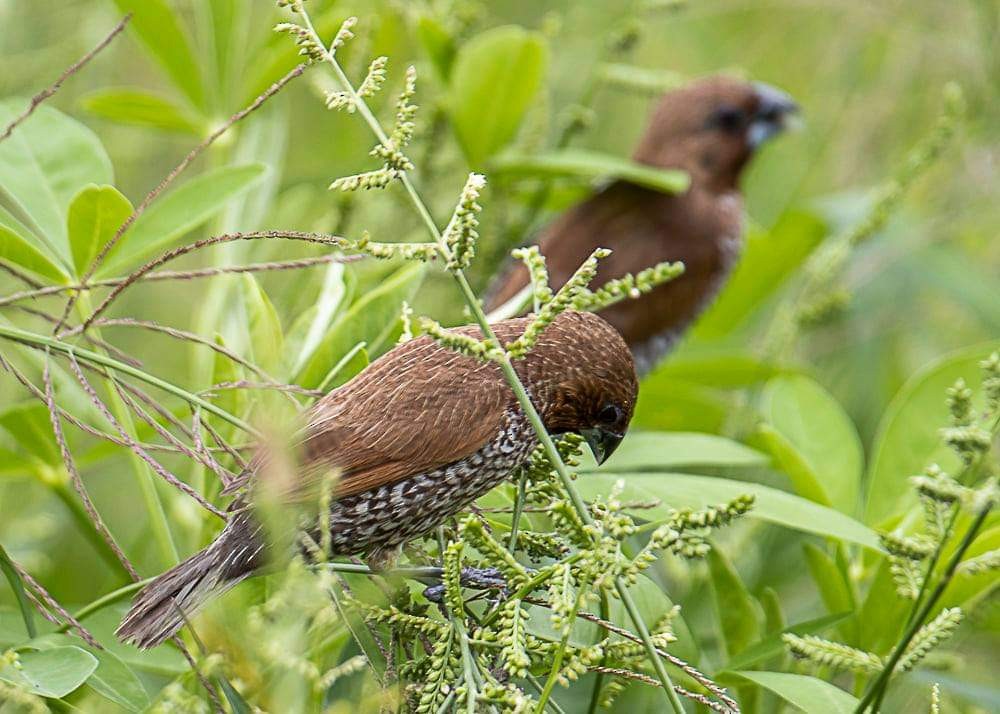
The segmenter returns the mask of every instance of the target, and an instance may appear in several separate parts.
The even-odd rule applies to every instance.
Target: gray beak
[[[748,128],[747,141],[751,148],[756,148],[769,139],[787,129],[790,123],[790,118],[797,114],[799,110],[799,106],[787,93],[770,85],[759,82],[753,84],[758,98],[758,108]]]
[[[617,448],[624,437],[624,434],[615,433],[598,428],[582,429],[579,434],[584,438],[591,450],[598,464],[602,464]]]

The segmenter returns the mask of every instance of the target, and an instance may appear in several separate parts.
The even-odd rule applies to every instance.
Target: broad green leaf
[[[811,676],[776,672],[754,671],[742,671],[732,673],[773,692],[786,701],[807,714],[851,714],[859,702],[856,698],[832,684]]]
[[[206,172],[188,181],[156,201],[136,221],[110,253],[99,274],[105,275],[133,267],[142,260],[173,246],[177,239],[207,221],[224,207],[226,202],[245,192],[262,179],[268,169],[262,163],[249,165],[225,167]]]
[[[99,90],[88,95],[81,100],[82,107],[91,114],[122,123],[150,127],[163,130],[198,135],[203,128],[199,117],[185,107],[179,105],[170,98],[158,95],[139,88],[112,88]]]
[[[578,490],[587,498],[606,496],[618,480],[623,482],[622,500],[661,501],[661,505],[636,512],[642,517],[652,521],[668,518],[673,509],[686,507],[697,508],[727,502],[743,494],[753,494],[756,498],[755,504],[748,516],[797,530],[859,544],[874,550],[880,550],[878,538],[872,530],[844,514],[783,491],[759,484],[723,478],[677,473],[632,472],[608,474],[598,472],[581,476],[577,483]]]
[[[665,193],[672,194],[683,192],[689,186],[690,180],[684,171],[656,168],[627,159],[597,152],[579,149],[564,149],[557,151],[539,154],[524,154],[512,153],[501,155],[491,162],[491,175],[522,177],[572,177],[596,180],[619,179]]]
[[[453,126],[470,166],[477,169],[485,168],[485,162],[513,138],[523,118],[541,87],[548,61],[548,52],[543,36],[513,25],[490,28],[466,42],[459,50],[452,71],[448,105]]]
[[[243,274],[241,283],[244,305],[246,312],[249,341],[253,362],[267,373],[272,374],[280,362],[283,352],[283,335],[280,321],[272,303],[252,274]]]
[[[67,273],[58,263],[58,259],[53,257],[46,247],[0,206],[0,260],[6,261],[57,283],[65,283],[68,277]],[[15,230],[14,225],[18,225],[21,230]]]
[[[737,467],[745,468],[766,466],[769,460],[765,455],[739,443],[723,437],[700,433],[639,431],[630,434],[611,458],[600,467],[600,471],[611,472],[653,470],[662,471],[696,466]]]
[[[859,646],[865,650],[878,653],[886,653],[897,640],[902,631],[903,621],[911,607],[912,601],[898,597],[887,559],[882,559],[877,569],[858,613],[858,631],[860,638]]]
[[[92,260],[123,224],[132,212],[133,208],[130,202],[112,186],[89,185],[80,191],[70,204],[67,223],[67,229],[77,276],[85,274]]]
[[[66,215],[70,201],[86,184],[113,184],[113,174],[110,160],[96,135],[85,126],[47,105],[42,105],[0,145],[0,188],[13,204],[12,208],[67,267],[72,263],[66,231]],[[0,102],[0,125],[4,125],[20,113],[27,104],[27,99],[11,98]]]
[[[781,634],[792,633],[798,635],[816,634],[827,630],[850,616],[851,612],[841,612],[798,623],[782,629],[781,632],[773,633],[743,650],[739,655],[731,658],[725,665],[726,670],[736,670],[745,668],[767,659],[783,654],[786,650]]]
[[[731,658],[745,650],[748,645],[760,637],[760,626],[758,612],[750,595],[731,561],[717,547],[713,547],[707,558],[718,619],[726,650]]]
[[[768,382],[762,394],[760,412],[767,423],[787,442],[781,445],[778,439],[771,439],[777,448],[772,452],[784,466],[787,462],[791,471],[801,466],[794,457],[800,456],[824,497],[820,499],[813,494],[800,491],[801,495],[834,507],[845,513],[852,514],[856,511],[863,466],[863,451],[860,438],[854,425],[843,409],[829,393],[814,381],[802,375],[780,376]],[[789,454],[784,446],[790,446],[795,453]]]
[[[979,362],[1000,347],[1000,342],[995,341],[961,350],[936,361],[916,374],[903,386],[884,413],[874,443],[868,481],[868,490],[865,520],[871,524],[880,524],[916,504],[916,498],[909,483],[909,477],[922,472],[930,463],[937,463],[947,471],[953,472],[959,465],[957,457],[942,443],[939,430],[950,422],[944,394],[960,377],[978,394],[982,380]]]
[[[376,288],[365,293],[337,318],[297,377],[296,382],[308,388],[316,387],[323,379],[332,366],[360,342],[367,342],[368,354],[376,354],[386,335],[396,323],[400,314],[402,302],[411,300],[424,275],[425,266],[421,264],[408,264],[399,269],[385,280]]]
[[[227,701],[235,714],[252,714],[253,709],[250,707],[242,696],[232,685],[224,675],[218,675],[217,680],[222,689]]]
[[[149,698],[138,676],[117,655],[106,649],[98,649],[87,646],[77,645],[97,659],[97,668],[85,682],[88,686],[104,697],[130,712],[138,712],[144,710],[149,704]],[[72,646],[79,641],[66,634],[48,634],[33,640],[27,645],[43,651],[62,646]]]
[[[122,13],[133,13],[130,27],[139,37],[181,91],[198,107],[203,107],[205,96],[201,72],[186,33],[177,14],[165,0],[113,0]]]
[[[61,698],[72,692],[84,683],[98,667],[98,661],[93,655],[75,646],[64,646],[38,651],[20,652],[19,657],[20,669],[9,666],[0,669],[0,680],[24,687],[34,695],[51,698]]]
[[[753,227],[748,232],[742,257],[718,298],[693,328],[693,337],[705,339],[726,337],[770,297],[812,252],[826,234],[826,225],[815,214],[794,210],[786,213],[769,232]]]
[[[445,82],[449,80],[454,61],[456,50],[454,39],[437,19],[429,15],[425,14],[418,19],[416,29],[416,36],[431,62],[439,78]]]
[[[786,626],[786,622],[780,598],[777,592],[772,587],[764,587],[757,599],[764,614],[764,632],[767,634],[772,634],[780,632],[784,630]]]

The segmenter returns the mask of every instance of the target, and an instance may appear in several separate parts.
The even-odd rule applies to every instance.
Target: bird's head
[[[759,146],[788,127],[790,118],[798,112],[798,106],[787,93],[769,85],[720,75],[702,79],[665,94],[654,111],[647,129],[634,155],[636,161],[664,168],[678,168],[690,173],[693,181],[718,190],[729,190],[737,186],[741,171]]]
[[[561,314],[543,333],[532,352],[514,364],[539,408],[547,429],[552,434],[575,432],[585,438],[599,464],[609,457],[623,439],[633,413],[638,391],[638,382],[631,353],[619,333],[603,319],[595,314],[570,311]]]

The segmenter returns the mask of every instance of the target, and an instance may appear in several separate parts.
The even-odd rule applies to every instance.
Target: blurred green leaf
[[[916,503],[916,498],[908,480],[911,476],[921,473],[930,463],[937,463],[947,471],[959,468],[958,458],[941,441],[939,430],[949,424],[944,392],[961,377],[972,390],[979,392],[983,374],[978,363],[1000,347],[1000,342],[994,341],[955,352],[930,364],[907,381],[885,411],[874,442],[868,480],[868,489],[865,521],[871,524],[880,524]]]
[[[39,402],[25,402],[0,410],[0,427],[9,433],[17,443],[22,452],[37,460],[53,465],[62,465],[62,458],[54,439],[48,409]]]
[[[826,224],[814,214],[800,210],[787,211],[769,232],[753,227],[748,230],[743,254],[733,273],[717,299],[696,324],[692,332],[692,339],[716,339],[731,335],[733,331],[783,285],[785,281],[812,252],[827,233]]]
[[[707,559],[718,620],[727,653],[732,657],[745,650],[749,644],[758,640],[760,636],[760,624],[758,612],[750,595],[738,573],[729,558],[717,548],[713,546],[708,555]]]
[[[47,246],[0,205],[0,258],[44,278],[47,278],[57,283],[66,283],[68,276],[67,272],[59,265],[59,261]]]
[[[688,80],[679,73],[662,69],[653,69],[620,63],[604,63],[599,66],[598,71],[599,76],[602,81],[617,87],[655,96],[676,88],[684,84]]]
[[[599,181],[610,179],[619,179],[668,194],[676,194],[686,190],[690,182],[688,175],[683,171],[657,168],[612,155],[580,149],[564,149],[552,152],[528,154],[508,153],[500,156],[490,162],[491,175],[519,177],[573,177]]]
[[[653,430],[717,432],[721,430],[730,413],[730,404],[721,392],[699,385],[677,380],[657,380],[652,386],[642,385],[632,423],[633,427]]]
[[[763,361],[757,356],[732,349],[720,350],[700,350],[691,347],[689,343],[684,343],[663,362],[654,372],[643,379],[643,389],[659,389],[661,384],[676,380],[724,389],[740,388],[757,384],[791,370],[785,367]]]
[[[249,165],[225,167],[205,172],[166,194],[141,215],[112,250],[100,270],[98,275],[109,275],[128,268],[158,252],[171,247],[177,239],[207,221],[225,207],[226,202],[248,190],[263,178],[268,169],[262,163]]]
[[[580,477],[576,486],[586,498],[606,496],[618,480],[624,484],[621,499],[642,501],[657,500],[663,502],[658,506],[636,512],[645,519],[656,520],[669,518],[672,509],[685,507],[698,508],[727,502],[743,494],[752,494],[757,498],[749,516],[797,530],[859,544],[874,550],[880,550],[878,538],[874,532],[859,522],[830,508],[824,507],[789,493],[755,483],[715,477],[667,472],[637,472],[608,474],[597,472]]]
[[[485,169],[485,162],[513,138],[523,118],[541,87],[548,63],[548,52],[543,36],[513,25],[490,28],[466,42],[459,50],[452,71],[448,106],[455,131],[470,166],[475,169]]]
[[[84,683],[97,668],[98,660],[92,655],[76,646],[63,646],[39,651],[21,652],[19,656],[20,668],[9,666],[0,669],[0,679],[25,688],[32,694],[49,698],[61,698],[72,692]]]
[[[909,611],[912,601],[899,597],[896,591],[895,583],[890,571],[887,559],[881,559],[857,615],[858,619],[859,647],[868,651],[879,653],[887,652],[900,636],[904,618]]]
[[[84,97],[81,101],[82,107],[93,115],[123,123],[150,127],[167,131],[198,135],[204,126],[198,116],[185,107],[179,105],[171,99],[139,88],[109,88],[99,90]]]
[[[205,94],[200,68],[179,17],[165,0],[113,0],[122,13],[133,13],[129,28],[139,35],[142,42],[161,65],[179,89],[198,107],[204,107]]]
[[[132,213],[133,208],[130,202],[112,186],[89,185],[81,190],[74,198],[69,207],[67,223],[67,230],[77,275],[81,276],[85,274],[92,260],[112,237]]]
[[[225,676],[219,675],[217,680],[222,689],[227,701],[235,714],[251,714],[253,710],[250,707],[239,692],[235,689]]]
[[[332,263],[326,268],[320,292],[308,309],[296,318],[287,334],[285,356],[287,373],[294,374],[302,368],[314,352],[337,314],[350,299],[344,264]]]
[[[230,382],[238,382],[246,378],[245,368],[228,357],[214,351],[212,378],[212,384],[220,384]],[[245,390],[235,389],[219,390],[214,402],[221,408],[233,414],[241,417],[245,416],[246,396]],[[217,345],[228,348],[221,334],[216,334],[214,340]],[[210,415],[203,414],[202,418],[215,418]]]
[[[739,671],[732,674],[755,683],[773,692],[786,701],[807,714],[851,714],[859,702],[856,698],[832,684],[810,676],[775,672],[753,671]]]
[[[361,342],[356,345],[337,362],[324,377],[317,389],[324,393],[345,383],[358,374],[370,363],[369,356],[365,348],[365,343]]]
[[[816,634],[827,630],[850,616],[851,612],[840,612],[801,622],[791,626],[783,628],[780,632],[773,633],[743,650],[739,655],[731,658],[725,665],[726,670],[738,670],[755,664],[763,660],[778,656],[786,652],[785,644],[780,636],[785,633],[791,633],[799,635]]]
[[[365,293],[337,318],[297,377],[296,382],[308,388],[316,387],[343,355],[360,342],[367,342],[369,355],[375,353],[399,318],[402,302],[411,300],[423,277],[425,265],[413,262],[400,268],[377,287]]]
[[[38,236],[67,267],[72,263],[66,229],[67,209],[72,198],[87,184],[113,184],[112,164],[98,137],[87,127],[47,105],[42,105],[6,140],[0,144],[0,189],[12,203],[11,208],[36,231]],[[28,102],[20,98],[10,98],[0,102],[0,125],[6,124],[22,111]]]
[[[273,374],[282,357],[283,349],[283,333],[279,319],[272,303],[253,275],[245,273],[242,277],[242,293],[247,319],[247,327],[253,363],[269,374]]]
[[[855,426],[838,402],[819,384],[802,375],[779,376],[768,383],[762,393],[760,410],[763,418],[786,441],[783,446],[773,433],[768,440],[777,447],[772,452],[797,483],[807,482],[809,476],[800,473],[798,480],[793,474],[804,464],[796,462],[796,456],[800,457],[823,497],[804,490],[799,494],[852,515],[857,509],[863,466],[863,447]],[[794,453],[790,454],[784,445],[790,446]]]
[[[417,38],[430,60],[438,76],[443,82],[447,82],[450,77],[456,53],[456,48],[453,38],[437,19],[424,13],[417,21],[416,30]]]
[[[757,426],[754,440],[759,441],[762,448],[774,457],[775,464],[788,477],[795,492],[805,498],[825,506],[832,505],[818,477],[804,457],[784,436],[769,424],[762,423]]]
[[[786,623],[780,597],[776,591],[771,587],[764,587],[757,599],[764,614],[764,634],[771,634],[779,633],[785,629]]]
[[[965,611],[970,611],[1000,588],[1000,578],[995,570],[989,570],[975,574],[960,570],[943,594],[941,603],[943,607],[961,606]],[[966,553],[964,560],[968,560],[992,550],[1000,549],[1000,524],[982,532],[971,545]],[[948,560],[954,551],[955,542],[951,542],[952,547],[946,549],[941,560]]]
[[[25,590],[21,577],[3,546],[0,543],[0,568],[15,596],[26,633],[32,637],[36,634],[32,605]]]
[[[741,467],[745,468],[766,466],[770,461],[765,455],[739,443],[719,436],[699,433],[641,431],[630,434],[611,458],[600,467],[600,471],[611,472],[653,470],[662,471],[696,466]]]
[[[854,612],[856,604],[850,583],[846,581],[844,575],[833,559],[822,549],[811,543],[804,543],[803,547],[807,565],[825,606],[829,613],[838,613],[847,611]],[[845,623],[842,631],[849,642],[856,642],[856,627],[848,627],[849,623]]]

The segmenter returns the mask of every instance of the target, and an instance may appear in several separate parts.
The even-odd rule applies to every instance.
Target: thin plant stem
[[[580,596],[578,593],[569,617],[570,623],[566,627],[552,662],[550,672],[540,696],[535,710],[535,714],[543,714],[545,707],[558,680],[569,639],[572,629],[572,621],[574,620],[580,604]]]
[[[593,526],[593,520],[585,503],[575,487],[554,443],[505,351],[497,362],[555,469],[578,515],[585,524]],[[615,579],[615,587],[641,638],[672,710],[676,714],[683,714],[683,708],[664,664],[656,654],[655,645],[623,578],[619,577]],[[300,6],[301,15],[315,42],[324,48],[323,58],[332,68],[337,79],[354,104],[358,112],[381,142],[385,143],[388,139],[381,125],[364,100],[357,92],[332,53],[327,48],[313,27],[307,11]],[[493,345],[502,348],[486,317],[481,304],[462,270],[456,269],[451,272],[485,338]],[[450,258],[450,252],[428,208],[416,190],[407,173],[401,172],[400,179],[410,199],[444,258]]]
[[[153,581],[156,577],[152,577],[141,580],[135,581],[113,591],[95,600],[78,610],[74,615],[77,620],[81,621],[107,607],[123,600],[149,583]],[[57,632],[64,632],[71,626],[68,624],[63,624],[57,630]]]
[[[901,639],[897,644],[890,657],[876,679],[870,687],[855,710],[855,714],[863,714],[871,704],[876,712],[887,688],[889,680],[896,666],[905,653],[906,649],[949,585],[955,572],[965,553],[971,545],[992,509],[990,505],[981,509],[948,562],[942,576]]]
[[[514,510],[512,515],[511,530],[508,549],[512,552],[516,549],[520,520],[524,511],[526,482],[527,482],[527,472],[523,469],[517,482]]]

